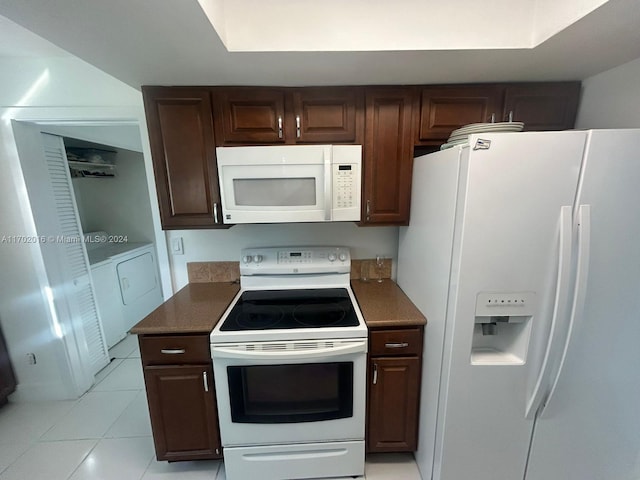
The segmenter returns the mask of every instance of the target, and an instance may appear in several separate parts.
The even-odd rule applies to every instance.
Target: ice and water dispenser
[[[535,292],[481,292],[476,297],[475,320],[471,354],[471,364],[488,365],[505,364],[520,365],[525,363],[531,328],[531,320],[534,314],[536,303],[536,297]]]

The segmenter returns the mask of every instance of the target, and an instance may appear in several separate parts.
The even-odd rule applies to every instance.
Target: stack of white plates
[[[518,132],[522,131],[524,127],[524,123],[520,122],[500,122],[498,123],[477,123],[464,126],[452,132],[447,142],[441,146],[441,150],[447,149],[457,145],[463,145],[468,143],[468,136],[472,134],[492,132]]]

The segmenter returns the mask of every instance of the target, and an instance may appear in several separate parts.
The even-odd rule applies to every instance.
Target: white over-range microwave
[[[232,224],[251,223],[314,222],[337,221],[359,221],[361,204],[361,179],[362,147],[358,145],[288,145],[276,146],[221,147],[216,149],[224,223]]]

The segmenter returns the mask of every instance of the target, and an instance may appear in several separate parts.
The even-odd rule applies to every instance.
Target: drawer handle
[[[209,392],[209,390],[208,377],[207,372],[203,372],[203,378],[204,390],[205,392]]]
[[[161,349],[161,353],[164,354],[184,354],[186,351],[186,349]]]
[[[401,342],[403,343],[385,343],[385,348],[405,348],[409,346],[409,344],[405,342]]]
[[[378,366],[375,362],[373,365],[374,370],[373,373],[373,377],[372,381],[373,385],[375,385],[377,384],[378,372]]]

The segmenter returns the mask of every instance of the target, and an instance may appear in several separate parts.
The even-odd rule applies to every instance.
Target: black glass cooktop
[[[250,291],[244,291],[221,326],[220,331],[231,331],[306,328],[341,327],[357,326],[359,322],[346,289],[342,288],[330,289],[272,290]]]

